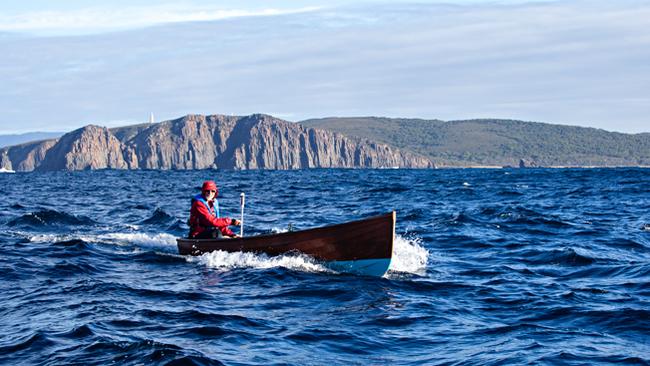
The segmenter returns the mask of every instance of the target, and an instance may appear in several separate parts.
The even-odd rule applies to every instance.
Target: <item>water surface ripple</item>
[[[224,364],[299,365],[326,364],[457,365],[546,364],[551,365],[650,364],[650,170],[634,169],[523,170],[316,170],[292,171],[113,171],[0,174],[0,246],[0,320],[0,364],[110,364],[215,365]],[[395,258],[385,278],[369,278],[333,273],[311,258],[294,254],[270,258],[263,255],[217,252],[198,257],[178,256],[174,238],[185,234],[189,200],[203,179],[215,179],[220,186],[222,213],[239,217],[239,192],[247,193],[246,230],[247,235],[285,231],[290,223],[296,230],[342,222],[397,210]]]

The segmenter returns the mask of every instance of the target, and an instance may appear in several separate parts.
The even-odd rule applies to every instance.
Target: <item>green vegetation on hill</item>
[[[143,123],[141,124],[131,125],[127,126],[111,128],[110,131],[121,141],[127,141],[134,137],[143,130],[154,125],[150,123]]]
[[[521,158],[532,164],[544,166],[607,166],[630,165],[650,165],[650,134],[626,134],[606,131],[598,129],[509,120],[499,120],[487,119],[444,122],[439,120],[401,119],[370,117],[330,118],[306,120],[299,123],[306,126],[336,131],[347,135],[361,137],[395,146],[401,149],[422,154],[440,165],[462,166],[477,165],[518,165]]]

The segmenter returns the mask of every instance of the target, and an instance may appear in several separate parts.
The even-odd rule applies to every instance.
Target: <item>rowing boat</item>
[[[387,214],[355,221],[305,230],[230,239],[196,239],[178,238],[177,243],[180,255],[199,255],[219,250],[229,252],[248,252],[263,253],[273,256],[293,252],[299,252],[310,256],[323,263],[328,267],[336,271],[371,276],[382,276],[387,271],[391,261],[395,227],[396,215],[394,211]]]

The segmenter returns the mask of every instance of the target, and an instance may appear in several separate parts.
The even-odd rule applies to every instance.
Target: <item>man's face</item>
[[[212,200],[215,198],[216,194],[216,190],[207,190],[203,192],[204,196],[206,199],[207,200]]]

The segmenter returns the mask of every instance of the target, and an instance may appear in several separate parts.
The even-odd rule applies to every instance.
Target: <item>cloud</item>
[[[0,37],[0,48],[7,50],[0,59],[0,108],[6,121],[14,121],[21,126],[70,126],[116,120],[146,120],[152,110],[158,119],[174,118],[187,113],[214,113],[239,114],[280,112],[294,121],[310,117],[374,115],[450,119],[494,117],[584,125],[628,132],[647,131],[650,93],[650,2],[637,1],[605,2],[594,1],[566,1],[540,4],[450,6],[437,4],[365,6],[333,8],[276,16],[235,18],[231,20],[177,23],[116,33],[59,37]],[[38,117],[41,111],[47,111],[47,117]]]
[[[0,32],[21,32],[33,34],[89,34],[115,30],[121,30],[146,27],[164,24],[173,23],[222,20],[245,17],[260,17],[302,13],[316,11],[320,7],[283,8],[285,9],[267,8],[254,10],[234,9],[226,9],[210,7],[191,7],[171,5],[158,5],[154,6],[137,6],[113,8],[96,7],[65,11],[35,11],[18,14],[0,14]]]

